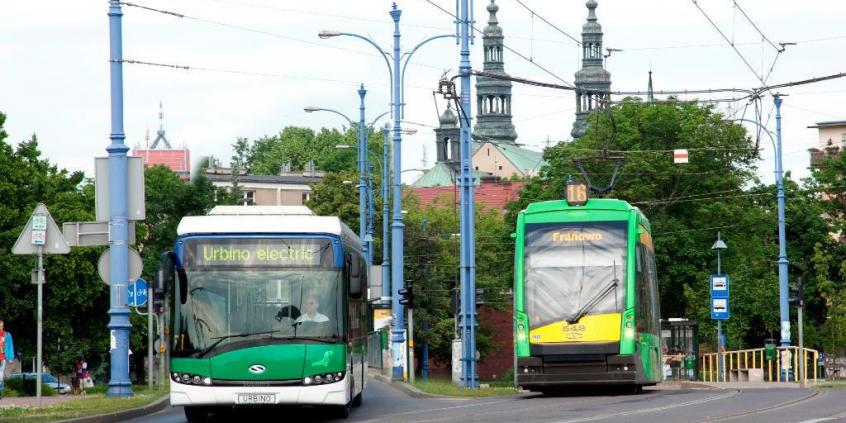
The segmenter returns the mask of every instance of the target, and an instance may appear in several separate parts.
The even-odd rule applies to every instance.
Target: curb
[[[142,407],[103,414],[64,420],[59,421],[59,423],[110,423],[117,422],[147,415],[165,409],[170,405],[169,400],[169,394],[148,405]]]
[[[452,397],[448,396],[428,394],[404,382],[394,382],[388,377],[380,373],[371,373],[370,376],[379,381],[390,385],[405,394],[413,398],[445,399],[466,399],[464,398]]]

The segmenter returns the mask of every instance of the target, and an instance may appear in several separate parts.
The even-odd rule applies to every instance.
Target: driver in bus
[[[302,304],[303,313],[296,319],[296,323],[309,322],[328,322],[329,318],[325,315],[318,312],[318,306],[317,295],[313,292],[309,292],[306,296]]]

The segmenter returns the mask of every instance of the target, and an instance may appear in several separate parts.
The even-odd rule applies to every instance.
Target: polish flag
[[[673,153],[673,159],[675,164],[681,164],[688,163],[688,150],[686,149],[676,149]]]

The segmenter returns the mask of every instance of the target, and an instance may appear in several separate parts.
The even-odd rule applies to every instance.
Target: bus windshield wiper
[[[256,335],[266,334],[270,334],[278,332],[278,330],[271,330],[273,331],[254,332],[250,332],[237,334],[227,335],[219,337],[211,338],[212,339],[218,339],[208,347],[195,355],[195,358],[200,358],[204,356],[214,349],[218,345],[222,342],[227,339],[239,337],[244,337]]]
[[[321,343],[332,344],[336,343],[339,338],[336,334],[331,336],[292,336],[280,338],[273,338],[275,339],[298,340],[302,340],[313,341]]]
[[[583,305],[573,317],[566,320],[570,324],[575,324],[591,310],[599,304],[610,292],[615,291],[619,281],[615,277],[611,282],[589,301]]]

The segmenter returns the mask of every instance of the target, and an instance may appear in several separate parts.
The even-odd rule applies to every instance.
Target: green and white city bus
[[[587,199],[585,186],[572,184],[568,188],[570,201],[562,200],[533,203],[519,213],[516,230],[515,280],[515,372],[517,384],[531,390],[550,391],[573,385],[628,385],[635,391],[660,381],[662,376],[658,289],[650,224],[641,211],[624,201],[611,199]]]
[[[305,207],[221,206],[204,216],[184,217],[180,223],[173,253],[164,254],[158,278],[162,281],[171,318],[169,332],[171,388],[170,401],[173,406],[184,406],[188,421],[200,421],[224,407],[287,404],[328,406],[341,417],[347,417],[351,407],[360,405],[366,378],[366,267],[359,239],[338,217],[315,216]]]

